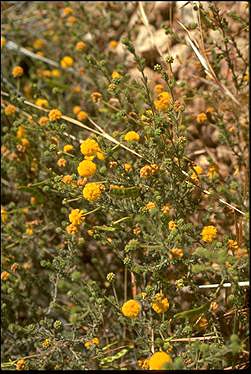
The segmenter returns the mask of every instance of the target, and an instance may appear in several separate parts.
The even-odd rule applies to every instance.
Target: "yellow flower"
[[[42,347],[44,348],[48,348],[51,344],[51,339],[48,338],[46,339],[42,342]]]
[[[7,210],[5,208],[1,207],[1,217],[2,223],[6,223],[7,221],[8,213],[7,215]]]
[[[154,311],[159,314],[159,313],[163,313],[167,311],[169,307],[169,303],[167,298],[161,293],[157,293],[154,297],[154,299],[152,305],[151,305]]]
[[[205,226],[201,232],[202,240],[206,242],[212,242],[212,240],[216,237],[217,233],[217,231],[216,227],[212,226]]]
[[[204,330],[206,329],[208,325],[208,321],[206,317],[202,317],[202,319],[201,317],[197,323],[198,328],[199,326],[199,329]]]
[[[125,163],[123,166],[125,171],[128,172],[132,171],[132,165],[129,163]]]
[[[29,226],[26,230],[26,234],[30,236],[34,235],[33,234],[33,229],[30,227]]]
[[[1,48],[4,47],[5,47],[6,43],[6,38],[5,37],[1,37]]]
[[[67,233],[73,235],[78,231],[78,230],[77,226],[75,226],[72,224],[71,224],[67,226],[66,229]]]
[[[77,113],[77,119],[80,121],[84,121],[88,118],[88,114],[84,111],[81,111]]]
[[[22,67],[20,66],[15,66],[12,70],[12,74],[14,78],[17,78],[22,76],[24,72]]]
[[[98,92],[92,92],[91,94],[91,98],[93,102],[93,103],[97,103],[101,100],[102,96],[102,94]]]
[[[122,78],[122,75],[116,71],[115,70],[112,74],[112,79],[118,79]]]
[[[158,95],[156,100],[154,100],[154,104],[156,109],[160,111],[166,111],[169,107],[171,103],[171,96],[168,92],[164,91]]]
[[[35,103],[37,106],[41,106],[43,108],[48,108],[49,104],[47,100],[45,99],[37,99]]]
[[[83,191],[83,196],[86,200],[90,201],[94,201],[99,199],[101,195],[103,190],[103,186],[100,184],[93,182],[95,183],[87,183],[84,188]]]
[[[81,86],[79,85],[74,86],[72,88],[72,92],[78,94],[81,92]]]
[[[201,113],[199,113],[196,118],[197,123],[201,124],[205,122],[206,120],[207,122],[207,115],[203,112]]]
[[[229,251],[230,250],[233,252],[237,251],[239,248],[237,241],[229,239],[227,243],[227,247]]]
[[[48,124],[49,120],[49,118],[45,116],[44,116],[40,117],[40,118],[38,122],[40,126],[44,126]]]
[[[57,109],[52,109],[49,113],[49,120],[53,122],[53,121],[57,121],[57,120],[61,119],[62,115],[61,111]]]
[[[175,258],[179,258],[184,256],[184,252],[183,249],[179,248],[172,248],[170,251],[173,257]]]
[[[69,56],[66,56],[62,58],[60,62],[62,68],[68,68],[72,66],[74,62],[73,58]]]
[[[134,318],[138,316],[141,310],[141,305],[138,301],[131,299],[124,303],[121,309],[122,312],[124,316],[131,318]]]
[[[67,18],[67,25],[71,25],[75,23],[76,23],[77,19],[75,18],[77,17],[71,16]]]
[[[3,271],[1,274],[1,279],[2,281],[6,281],[9,277],[10,274],[6,271]]]
[[[89,160],[83,160],[79,165],[77,169],[80,176],[85,177],[89,177],[93,176],[96,172],[96,164],[93,162]]]
[[[63,10],[63,15],[66,16],[67,16],[73,13],[73,9],[69,7],[65,7]]]
[[[76,115],[77,114],[81,111],[81,107],[79,106],[74,106],[73,109],[73,113]]]
[[[33,48],[38,49],[36,50],[42,49],[45,45],[45,41],[41,39],[36,39],[33,43]]]
[[[100,160],[104,160],[105,158],[105,156],[103,152],[97,152],[97,158]]]
[[[16,370],[23,370],[25,367],[25,360],[23,359],[21,359],[17,361],[16,366]]]
[[[161,210],[163,213],[164,214],[168,215],[170,211],[170,206],[167,204],[163,206]]]
[[[163,370],[165,369],[165,365],[172,362],[172,361],[171,357],[165,352],[161,351],[153,354],[150,358],[148,363],[149,365],[150,370]]]
[[[142,360],[138,360],[137,363],[139,367],[146,370],[149,369],[149,359],[140,359]]]
[[[19,126],[16,134],[17,138],[22,138],[25,134],[25,128],[23,126]]]
[[[67,162],[65,159],[61,158],[57,161],[57,165],[60,167],[65,167]]]
[[[218,167],[217,165],[213,165],[209,166],[208,170],[207,175],[209,179],[213,179],[218,173],[219,168]]]
[[[16,107],[14,105],[10,104],[8,104],[4,109],[5,114],[8,116],[14,115],[16,111]]]
[[[67,152],[71,152],[74,148],[72,145],[68,144],[67,144],[63,147],[63,151],[67,153]]]
[[[99,338],[96,337],[84,343],[84,345],[88,350],[91,346],[95,345],[99,345],[100,343],[100,342]]]
[[[21,138],[21,142],[23,147],[26,148],[28,147],[30,143],[29,144],[29,140],[25,138]]]
[[[93,139],[88,138],[84,141],[83,141],[80,147],[81,153],[86,156],[90,157],[91,156],[96,156],[98,152],[101,152],[101,150],[97,142]]]
[[[206,109],[206,113],[210,113],[210,114],[214,112],[214,108],[213,107],[209,107]]]
[[[148,202],[145,207],[146,208],[144,209],[149,211],[155,208],[156,208],[156,204],[153,202]]]
[[[118,45],[118,41],[114,40],[111,40],[109,43],[109,48],[111,49],[115,49]]]
[[[202,167],[198,165],[197,165],[193,167],[194,172],[193,173],[191,176],[191,179],[195,180],[199,180],[198,179],[197,173],[199,176],[203,171]]]
[[[139,141],[140,137],[138,133],[134,131],[131,131],[127,132],[124,136],[124,140],[129,142],[132,141]]]
[[[176,225],[175,221],[172,221],[172,220],[168,222],[168,227],[170,231],[171,229],[171,231],[175,229],[177,227],[177,223]]]
[[[164,91],[164,88],[162,84],[156,84],[154,87],[154,92],[157,94],[159,94]]]
[[[66,175],[62,178],[62,182],[66,184],[71,184],[72,182],[72,176],[70,175]]]
[[[56,69],[54,69],[51,71],[51,75],[56,78],[58,78],[62,75],[61,74],[60,70]]]
[[[158,165],[154,164],[149,164],[151,165],[146,165],[140,169],[140,177],[142,177],[146,178],[151,176],[155,174],[159,169]]]
[[[81,225],[83,222],[85,218],[84,219],[84,214],[83,210],[75,209],[73,209],[69,215],[69,220],[74,226]]]
[[[82,41],[80,41],[76,44],[75,48],[77,51],[81,51],[85,49],[86,48],[86,44]]]

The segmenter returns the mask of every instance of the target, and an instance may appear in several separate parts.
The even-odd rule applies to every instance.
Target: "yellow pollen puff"
[[[81,110],[81,107],[79,106],[74,106],[73,108],[73,112],[76,116]]]
[[[61,158],[57,161],[57,165],[60,167],[65,167],[67,162],[65,159]]]
[[[49,105],[47,100],[42,98],[38,98],[35,103],[36,105],[41,107],[48,108]]]
[[[87,183],[84,188],[83,191],[83,196],[86,200],[91,201],[95,201],[99,199],[101,195],[104,188],[103,185],[94,182],[92,183]]]
[[[118,41],[114,40],[111,40],[109,43],[109,48],[111,49],[115,49],[118,45]]]
[[[122,75],[116,71],[115,70],[112,74],[112,79],[118,79],[122,78]]]
[[[121,310],[124,316],[131,318],[136,318],[139,314],[141,310],[141,305],[138,301],[131,299],[129,300],[123,304]]]
[[[155,174],[156,174],[159,169],[158,165],[154,164],[149,164],[151,165],[146,165],[140,169],[140,177],[145,178],[147,178]]]
[[[84,214],[83,210],[75,209],[73,209],[69,215],[69,221],[75,226],[81,225],[85,218],[84,219]]]
[[[15,105],[9,104],[4,108],[4,113],[8,116],[14,115],[16,112],[16,107],[14,106]]]
[[[237,241],[229,239],[227,243],[227,248],[230,250],[234,252],[235,251],[239,249],[239,247]]]
[[[101,150],[98,143],[93,139],[89,138],[87,138],[87,139],[83,141],[80,147],[81,153],[86,156],[96,156],[98,152],[101,152]]]
[[[155,108],[160,111],[166,111],[169,107],[171,103],[172,99],[170,94],[168,92],[164,91],[160,93],[154,101]]]
[[[1,274],[1,280],[4,281],[8,280],[8,279],[10,275],[7,271],[3,271]]]
[[[53,69],[51,72],[52,77],[58,78],[62,75],[61,74],[60,70],[56,69]]]
[[[40,118],[38,122],[40,126],[44,126],[48,124],[49,120],[49,118],[45,116],[44,116],[40,117]]]
[[[12,74],[14,78],[17,78],[22,76],[24,72],[22,67],[20,66],[15,66],[12,70]]]
[[[169,303],[167,298],[161,293],[157,293],[154,298],[152,305],[151,305],[153,310],[158,314],[166,312],[169,308]]]
[[[1,48],[6,46],[6,38],[5,37],[1,37]]]
[[[16,366],[16,370],[23,370],[25,367],[25,360],[23,359],[21,359],[17,361]]]
[[[197,123],[201,124],[207,121],[207,115],[203,112],[199,114],[198,114],[196,118]]]
[[[39,50],[39,49],[43,49],[45,45],[45,41],[41,39],[36,39],[33,43],[33,48]]]
[[[212,240],[216,237],[217,233],[217,231],[216,227],[212,226],[207,226],[203,227],[203,228],[201,232],[202,240],[206,242],[212,242]]]
[[[171,357],[165,352],[161,351],[159,352],[155,352],[150,358],[148,362],[149,368],[151,370],[163,370],[165,369],[165,365],[171,363],[172,361]]]
[[[132,171],[132,165],[129,163],[125,163],[123,166],[125,171],[128,172]]]
[[[179,248],[174,248],[170,250],[170,251],[172,255],[172,257],[176,258],[180,258],[184,256],[184,252],[183,249]]]
[[[161,210],[163,213],[163,214],[167,214],[165,215],[169,214],[171,207],[167,204],[163,206]]]
[[[91,98],[94,104],[95,103],[96,103],[100,101],[102,97],[102,94],[98,92],[92,92],[91,94]]]
[[[73,16],[69,16],[67,19],[67,25],[71,25],[77,22],[77,18]]]
[[[85,49],[86,48],[86,44],[82,41],[80,41],[75,45],[75,49],[78,51],[81,51]]]
[[[140,139],[140,137],[138,133],[134,131],[131,131],[127,132],[124,136],[124,140],[129,142],[132,141],[139,141]]]
[[[57,109],[52,109],[49,113],[49,120],[53,122],[58,120],[61,119],[62,115],[61,111]]]
[[[71,224],[67,226],[66,229],[67,233],[71,235],[75,235],[78,230],[78,227],[72,224]]]
[[[48,348],[51,344],[51,340],[48,338],[46,339],[42,342],[42,347],[44,348]]]
[[[155,208],[156,208],[156,204],[154,202],[150,202],[146,204],[145,209],[149,211]]]
[[[26,234],[30,236],[34,235],[33,234],[33,229],[29,227],[29,228],[26,229]]]
[[[171,231],[175,229],[177,227],[177,223],[176,225],[175,221],[172,221],[172,220],[168,222],[168,227],[170,231],[171,229]]]
[[[69,7],[65,7],[63,10],[63,15],[65,16],[69,16],[67,15],[73,14],[73,9]]]
[[[73,58],[69,56],[66,56],[62,58],[60,62],[62,68],[68,68],[72,66],[74,62]]]
[[[100,342],[99,338],[96,337],[84,343],[85,348],[89,349],[91,346],[96,345],[96,346],[100,344]]]
[[[22,138],[25,134],[25,128],[23,126],[19,126],[16,134],[17,138]]]
[[[63,151],[66,152],[71,152],[74,148],[72,145],[68,144],[67,144],[63,147]]]
[[[80,176],[83,177],[89,177],[93,176],[96,172],[97,166],[96,168],[96,164],[93,161],[89,160],[83,160],[83,161],[79,163],[77,170]]]
[[[25,138],[21,138],[21,143],[23,147],[27,148],[29,145],[30,144],[29,140]]]
[[[72,180],[72,176],[70,175],[66,175],[62,178],[62,182],[66,184],[71,184],[73,179]]]
[[[88,114],[84,111],[79,111],[77,114],[77,119],[80,121],[84,121],[88,118]]]
[[[2,223],[6,223],[7,221],[8,213],[7,215],[7,210],[5,208],[1,207],[1,219]]]

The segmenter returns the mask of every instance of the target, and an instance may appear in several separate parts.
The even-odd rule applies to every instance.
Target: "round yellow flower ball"
[[[132,141],[139,141],[140,137],[139,134],[134,131],[129,131],[129,132],[125,134],[124,139],[124,140],[129,142]]]
[[[22,76],[24,72],[22,67],[20,66],[15,66],[12,71],[12,74],[14,78],[17,78]]]
[[[92,183],[87,183],[84,188],[83,191],[83,196],[86,200],[90,201],[94,201],[99,199],[102,193],[103,187],[102,185],[94,182]]]
[[[79,165],[77,169],[80,176],[85,177],[89,177],[93,176],[96,172],[96,164],[90,160],[83,160]]]
[[[122,312],[124,316],[131,318],[134,318],[138,316],[141,310],[141,306],[139,302],[135,300],[131,299],[124,303],[121,309]]]
[[[153,354],[149,360],[148,364],[150,370],[163,370],[165,369],[165,365],[172,362],[172,361],[171,357],[165,352],[161,351]]]

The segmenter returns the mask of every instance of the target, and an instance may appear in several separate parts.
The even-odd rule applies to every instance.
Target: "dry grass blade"
[[[203,56],[199,50],[199,47],[197,42],[191,36],[188,29],[179,21],[177,21],[180,26],[188,33],[185,37],[186,40],[193,50],[196,56],[205,70],[206,74],[213,80],[214,80],[224,93],[232,99],[236,104],[240,106],[239,102],[224,84],[219,81],[216,75],[208,61],[207,62],[204,56]]]

